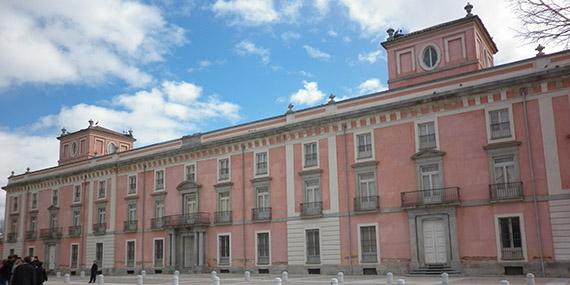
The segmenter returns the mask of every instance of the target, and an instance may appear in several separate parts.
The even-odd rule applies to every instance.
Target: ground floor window
[[[264,232],[262,233],[257,233],[257,264],[260,265],[268,265],[270,262],[270,241],[269,234],[268,232]]]
[[[500,239],[500,244],[501,256],[502,260],[519,260],[524,259],[523,249],[522,244],[522,239],[520,217],[502,217],[498,219]]]
[[[360,254],[362,263],[377,263],[377,251],[376,230],[376,226],[360,226]]]
[[[230,265],[230,236],[228,235],[219,235],[218,238],[218,243],[219,257],[218,264],[221,265],[226,265],[224,266]]]
[[[95,259],[100,269],[101,267],[102,269],[103,251],[103,243],[96,243],[96,255]]]
[[[129,241],[127,241],[127,245],[126,248],[127,252],[126,257],[126,267],[130,268],[134,268],[135,266],[135,241],[133,240]]]
[[[78,268],[78,263],[79,245],[77,244],[72,244],[71,247],[71,261],[70,268],[74,269]]]
[[[319,229],[308,229],[310,230],[306,230],[306,257],[307,263],[311,264],[320,263],[320,244]]]
[[[157,267],[163,267],[164,265],[164,240],[162,239],[158,239],[154,240],[154,266]]]
[[[32,256],[31,257],[35,256],[35,248],[33,247],[29,247],[28,250],[28,256]]]

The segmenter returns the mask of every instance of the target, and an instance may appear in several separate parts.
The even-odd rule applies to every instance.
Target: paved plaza
[[[449,284],[476,285],[485,285],[498,284],[502,280],[509,280],[511,285],[527,285],[525,277],[517,277],[509,276],[507,277],[449,277]],[[272,284],[272,279],[278,276],[269,274],[259,275],[252,275],[252,281],[245,282],[242,274],[220,274],[221,282],[219,283],[223,285],[254,284]],[[298,284],[330,284],[331,278],[336,276],[322,275],[291,275],[288,281],[282,284],[300,285]],[[341,284],[368,285],[386,284],[385,276],[345,276],[345,281]],[[196,284],[205,285],[212,284],[209,274],[197,274],[189,275],[181,274],[179,278],[179,284]],[[396,279],[402,278],[406,280],[406,285],[437,285],[441,284],[441,279],[437,277],[396,277],[395,275],[393,284],[396,284]],[[137,276],[130,275],[124,276],[105,276],[105,285],[137,284]],[[172,285],[172,275],[147,275],[144,279],[144,284],[155,284]],[[536,278],[536,285],[570,285],[570,278],[565,279],[561,278]],[[73,276],[69,284],[87,284],[89,277],[81,278]],[[50,281],[46,284],[64,284],[63,279],[50,276]]]

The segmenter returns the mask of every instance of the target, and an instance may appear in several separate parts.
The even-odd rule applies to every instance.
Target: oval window
[[[117,146],[112,142],[108,144],[108,150],[107,148],[108,154],[113,154],[117,152]]]
[[[75,157],[77,154],[78,147],[77,146],[77,142],[73,142],[71,145],[70,153],[71,157]]]
[[[439,60],[438,52],[437,51],[435,47],[430,45],[430,46],[425,47],[423,51],[423,59],[422,59],[424,66],[428,69],[433,69],[437,64]]]

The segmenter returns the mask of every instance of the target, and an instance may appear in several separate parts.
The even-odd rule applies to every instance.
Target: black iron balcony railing
[[[269,265],[270,258],[268,257],[270,256],[258,256],[257,259],[257,264],[260,265]]]
[[[362,196],[358,197],[354,197],[354,210],[357,211],[374,211],[378,209],[379,207],[379,197],[377,196]]]
[[[25,239],[28,240],[36,240],[37,238],[37,231],[35,230],[30,230],[26,231]]]
[[[406,192],[401,192],[401,204],[403,208],[423,206],[439,205],[444,204],[453,204],[460,203],[460,187],[448,187],[446,188],[439,188],[416,191]]]
[[[268,221],[272,219],[272,208],[270,207],[262,207],[260,208],[253,208],[252,211],[252,220],[257,221]]]
[[[319,202],[318,202],[301,203],[301,215],[304,216],[318,216],[322,215],[322,203],[321,201]]]
[[[60,239],[62,236],[62,228],[60,227],[51,227],[53,228],[40,229],[40,238],[43,239]]]
[[[512,248],[501,248],[501,259],[504,260],[520,260],[524,259],[523,250],[521,247],[516,247]]]
[[[229,256],[220,256],[219,263],[220,266],[226,266],[230,265],[230,261]]]
[[[165,216],[163,217],[164,227],[184,227],[202,225],[210,225],[210,213],[204,212],[198,212],[196,213],[192,213],[177,215]]]
[[[81,235],[81,226],[79,225],[75,226],[69,226],[68,233],[70,237],[77,237]]]
[[[307,255],[307,259],[306,263],[309,264],[319,264],[321,262],[320,255]]]
[[[224,224],[231,223],[232,221],[232,211],[219,211],[215,212],[215,223],[218,224]]]
[[[364,263],[376,263],[378,259],[377,257],[377,253],[375,251],[372,251],[368,252],[363,252],[361,255],[361,262]]]
[[[17,233],[13,232],[7,234],[7,242],[16,242],[17,238]]]
[[[123,231],[126,232],[136,232],[138,227],[138,223],[137,220],[127,220],[129,221],[124,221],[124,227]]]
[[[155,218],[152,218],[151,221],[151,228],[154,229],[160,229],[164,228],[165,224],[164,221],[164,217],[159,217]]]
[[[97,224],[93,224],[93,234],[98,235],[104,235],[106,232],[107,228],[106,223],[95,223]]]
[[[493,184],[489,185],[490,199],[492,201],[517,200],[521,200],[524,199],[523,188],[522,182],[511,182],[509,183],[503,183]]]
[[[491,138],[493,139],[497,139],[509,137],[511,136],[510,126],[510,122],[502,122],[500,123],[495,123],[490,125],[491,133]]]

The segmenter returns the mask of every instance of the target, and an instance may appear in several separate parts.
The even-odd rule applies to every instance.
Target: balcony
[[[524,258],[523,249],[520,247],[515,247],[511,248],[501,248],[501,259],[504,260],[523,260]]]
[[[151,221],[151,229],[163,229],[165,225],[164,221],[164,217],[160,217],[156,218],[152,218]]]
[[[81,226],[79,225],[75,226],[70,226],[68,230],[68,233],[70,237],[77,237],[81,235]]]
[[[524,199],[523,189],[522,182],[512,182],[510,183],[503,183],[493,184],[489,185],[490,199],[493,202],[503,201],[522,200]]]
[[[25,239],[28,240],[36,240],[37,238],[37,231],[35,230],[28,230],[30,231],[26,231]]]
[[[125,221],[124,224],[124,232],[136,232],[138,227],[138,223],[137,220],[132,220],[128,221]]]
[[[404,192],[401,193],[401,205],[403,208],[424,207],[435,206],[439,205],[460,204],[460,187],[448,187],[446,188],[441,188],[422,190],[418,191]]]
[[[253,208],[252,211],[252,220],[257,221],[270,221],[272,218],[272,208],[270,207],[264,207],[262,208]]]
[[[215,212],[215,221],[213,221],[217,224],[228,224],[232,222],[232,211],[219,211]]]
[[[322,214],[322,201],[319,202],[301,203],[301,215],[306,217],[317,216],[321,216]]]
[[[362,197],[358,197],[354,198],[354,211],[358,212],[371,211],[375,211],[379,209],[379,197],[377,196],[360,196]]]
[[[8,233],[7,236],[7,242],[16,242],[17,238],[17,233],[13,232],[12,233]]]
[[[104,235],[106,232],[107,226],[106,228],[106,223],[95,223],[97,224],[93,224],[93,234],[96,235]]]
[[[204,212],[196,212],[198,213],[193,213],[178,215],[164,216],[163,218],[164,226],[171,228],[185,227],[196,226],[204,226],[210,224],[210,213]]]
[[[62,236],[62,228],[60,227],[52,227],[54,228],[50,228],[42,229],[40,231],[40,238],[45,240],[46,239],[60,239]]]

